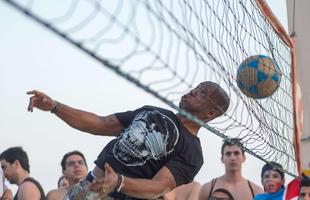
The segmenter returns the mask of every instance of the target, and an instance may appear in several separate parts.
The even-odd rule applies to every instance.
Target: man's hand
[[[4,193],[3,194],[0,198],[0,200],[13,200],[13,194],[11,190],[9,189],[5,189]]]
[[[27,93],[28,95],[32,95],[30,98],[29,104],[28,107],[28,111],[33,112],[33,108],[35,107],[41,110],[45,111],[49,111],[53,109],[57,104],[58,103],[45,94],[41,92],[34,90],[32,91],[28,91]]]
[[[107,162],[104,167],[105,171],[104,172],[104,177],[99,179],[95,179],[90,186],[89,190],[90,190],[97,193],[98,194],[102,197],[104,197],[108,195],[110,193],[116,190],[119,185],[120,179],[119,181],[119,176]]]
[[[117,189],[118,186],[119,188],[119,184],[120,180],[119,181],[120,176],[118,175],[108,163],[105,163],[105,171],[104,180],[104,184],[108,185],[108,187],[109,187],[111,191],[109,192],[111,192]]]

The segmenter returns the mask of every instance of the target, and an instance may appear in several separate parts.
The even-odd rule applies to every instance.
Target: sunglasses
[[[83,160],[79,160],[77,161],[69,161],[65,164],[69,167],[71,167],[77,165],[75,164],[81,165],[85,165],[85,161]]]

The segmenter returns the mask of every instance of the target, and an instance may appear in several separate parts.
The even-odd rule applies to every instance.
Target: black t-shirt
[[[134,111],[129,111],[115,114],[121,124],[125,127],[121,134],[115,139],[108,143],[106,147],[102,151],[95,162],[97,166],[103,169],[104,163],[108,162],[115,171],[129,177],[136,178],[144,178],[151,179],[165,165],[174,176],[177,186],[191,182],[200,169],[203,163],[203,159],[201,146],[199,138],[191,134],[182,124],[174,113],[168,110],[151,106],[145,106]]]

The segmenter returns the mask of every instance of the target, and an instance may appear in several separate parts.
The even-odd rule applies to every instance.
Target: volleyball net
[[[300,172],[298,128],[296,124],[296,105],[294,100],[296,87],[294,67],[294,45],[281,26],[274,17],[263,0],[180,0],[176,1],[118,0],[105,1],[95,0],[64,0],[57,2],[50,0],[2,0],[51,31],[102,64],[135,85],[158,98],[184,115],[222,138],[240,138],[247,152],[265,162],[275,161],[283,166],[286,173],[295,176]],[[256,54],[262,54],[273,58],[280,68],[282,73],[281,83],[277,91],[270,97],[258,100],[247,97],[239,89],[236,82],[236,73],[239,64],[248,57]],[[178,102],[181,96],[199,83],[207,80],[216,82],[227,91],[231,99],[231,104],[225,115],[206,124],[178,107]]]

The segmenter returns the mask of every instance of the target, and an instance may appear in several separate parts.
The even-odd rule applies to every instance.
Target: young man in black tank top
[[[38,181],[30,177],[30,169],[28,157],[26,152],[20,147],[12,147],[3,152],[0,156],[1,166],[3,170],[5,178],[12,184],[18,185],[18,190],[14,197],[14,200],[45,200],[45,195],[43,189]]]
[[[222,162],[225,166],[225,174],[221,176],[216,178],[209,182],[203,185],[200,191],[199,198],[201,200],[207,200],[213,191],[219,188],[225,188],[233,195],[234,199],[252,200],[255,195],[263,192],[261,187],[246,179],[242,175],[241,168],[242,170],[242,165],[246,158],[245,159],[244,151],[241,144],[239,139],[232,139],[228,140],[225,140],[222,146],[221,151],[222,156],[221,159]]]

